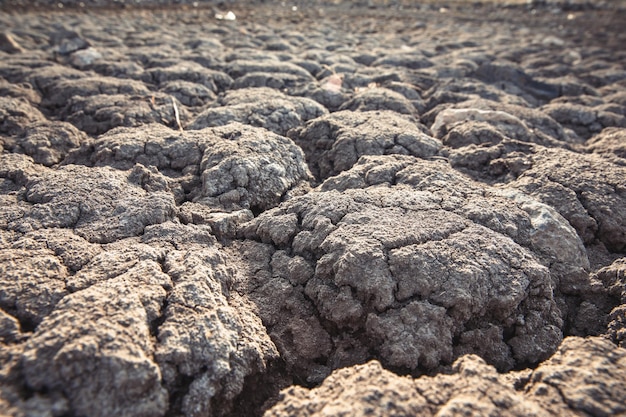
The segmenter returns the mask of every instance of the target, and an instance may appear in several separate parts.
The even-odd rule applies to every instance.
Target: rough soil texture
[[[626,75],[625,2],[554,1],[510,2],[430,1],[287,2],[97,1],[8,0],[0,4],[0,414],[18,417],[147,416],[395,416],[400,415],[605,416],[626,414]]]

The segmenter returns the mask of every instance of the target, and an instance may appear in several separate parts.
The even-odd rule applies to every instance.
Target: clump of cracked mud
[[[626,414],[626,52],[626,9],[617,3],[535,1],[522,4],[403,2],[237,4],[128,2],[132,7],[102,8],[107,2],[24,2],[13,0],[0,15],[0,414],[15,416],[297,416],[398,415],[605,416]]]

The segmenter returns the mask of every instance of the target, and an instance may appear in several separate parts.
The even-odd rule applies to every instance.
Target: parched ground
[[[625,1],[491,1],[219,2],[6,0],[0,4],[0,414],[12,416],[397,416],[401,415],[602,416],[626,414],[626,35]]]

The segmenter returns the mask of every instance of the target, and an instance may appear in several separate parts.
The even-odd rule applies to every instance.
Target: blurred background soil
[[[338,24],[355,22],[353,30],[384,31],[394,30],[401,33],[415,29],[415,22],[429,20],[444,22],[460,21],[482,23],[486,21],[511,27],[523,28],[566,41],[571,45],[581,47],[596,46],[613,51],[617,54],[614,58],[619,61],[626,48],[626,0],[404,0],[319,0],[309,1],[297,0],[287,1],[265,0],[238,1],[234,0],[8,0],[0,0],[0,13],[22,13],[43,11],[61,14],[87,12],[96,9],[100,12],[118,13],[138,9],[195,15],[204,18],[223,11],[233,10],[239,19],[264,21],[276,25],[286,21],[292,24],[306,24],[311,20],[327,19]],[[360,18],[367,18],[369,27],[365,28],[358,27]]]

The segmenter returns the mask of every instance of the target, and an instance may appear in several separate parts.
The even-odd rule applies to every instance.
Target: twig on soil
[[[171,99],[174,111],[176,122],[180,131],[181,131],[182,133],[183,129],[180,119],[179,111],[173,97],[171,97]]]

